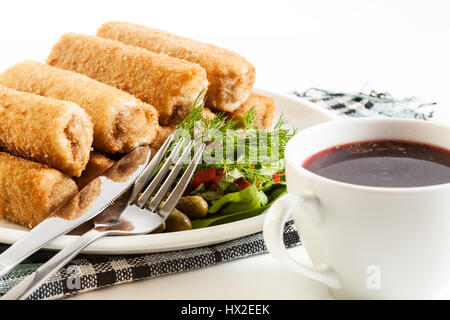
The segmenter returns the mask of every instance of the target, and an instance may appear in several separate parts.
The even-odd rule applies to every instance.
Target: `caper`
[[[165,222],[166,226],[166,232],[173,232],[178,231],[191,230],[192,228],[191,220],[182,212],[176,209],[174,209],[166,220]]]
[[[205,199],[199,196],[183,196],[177,204],[176,208],[181,211],[187,216],[191,219],[197,219],[202,218],[206,216],[208,211],[208,204]]]
[[[150,233],[153,233],[151,234],[161,233],[165,231],[166,227],[166,223],[164,221],[160,226]]]

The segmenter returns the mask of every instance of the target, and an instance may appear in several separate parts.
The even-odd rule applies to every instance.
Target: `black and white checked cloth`
[[[114,285],[197,269],[266,252],[262,234],[259,232],[245,237],[215,245],[184,250],[159,253],[136,255],[79,255],[70,263],[51,278],[32,295],[29,299],[57,299]],[[374,92],[352,94],[336,93],[319,89],[310,89],[303,92],[297,91],[292,94],[316,103],[325,108],[345,117],[390,116],[412,118],[428,120],[432,117],[435,104],[423,104],[412,98],[401,100],[395,100],[387,94],[382,94]],[[0,296],[4,294],[56,253],[42,250],[33,255],[0,280]],[[286,224],[284,232],[284,240],[286,247],[293,247],[301,244],[300,238],[291,220]],[[0,253],[6,249],[8,245],[0,245]]]
[[[51,278],[32,295],[29,299],[56,299],[109,286],[181,272],[215,265],[219,263],[246,257],[266,252],[266,248],[263,239],[262,233],[259,232],[248,236],[218,244],[209,246],[170,252],[135,255],[80,255]],[[0,296],[5,293],[53,256],[54,252],[41,251],[33,255],[7,275],[0,279]],[[293,223],[289,221],[285,226],[284,233],[284,244],[289,248],[300,244],[300,239]]]
[[[354,118],[361,117],[396,117],[428,120],[432,118],[437,103],[425,103],[415,97],[398,100],[393,98],[387,93],[379,93],[366,87],[362,92],[356,93],[348,93],[334,92],[315,88],[311,88],[305,91],[294,91],[293,94],[299,97],[306,99],[319,105],[343,117],[350,117]]]

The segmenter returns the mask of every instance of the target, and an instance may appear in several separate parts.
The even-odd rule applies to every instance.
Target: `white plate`
[[[251,218],[226,224],[200,229],[180,232],[131,236],[110,236],[98,240],[85,249],[82,253],[95,254],[130,254],[159,252],[197,247],[218,243],[238,238],[261,231],[265,214]],[[315,124],[339,118],[337,116],[325,110],[310,102],[295,97],[263,90],[257,90],[257,92],[274,97],[276,104],[276,120],[282,113],[290,126],[303,129]],[[22,227],[4,220],[0,220],[0,243],[12,244],[27,233],[28,229]],[[62,235],[44,248],[52,250],[59,250],[65,247],[78,236],[74,235]]]

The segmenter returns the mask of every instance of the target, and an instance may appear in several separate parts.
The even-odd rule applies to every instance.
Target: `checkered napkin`
[[[186,271],[193,270],[217,264],[266,252],[266,248],[263,240],[262,231],[254,234],[231,241],[209,246],[170,252],[135,255],[79,255],[64,268],[51,278],[32,295],[29,299],[57,299],[109,286]],[[303,92],[297,91],[292,94],[316,103],[321,106],[345,117],[384,116],[393,116],[422,119],[426,120],[432,117],[435,103],[425,104],[413,99],[395,100],[387,94],[371,91],[367,93],[350,94],[338,93],[317,89],[310,89]],[[42,250],[33,255],[0,280],[0,296],[4,294],[23,279],[52,257],[56,253]],[[293,247],[301,244],[299,236],[291,220],[285,225],[284,234],[284,242],[287,247]],[[0,245],[0,253],[6,249],[7,245]]]
[[[29,299],[55,299],[90,291],[109,286],[186,271],[193,270],[217,264],[266,252],[266,249],[261,232],[219,244],[204,247],[160,253],[135,255],[79,255],[31,295]],[[4,294],[27,276],[52,257],[56,253],[45,251],[40,251],[29,258],[7,275],[0,279],[0,295]],[[291,220],[284,227],[284,242],[287,248],[300,244],[299,236]]]
[[[361,92],[355,93],[348,93],[334,92],[315,88],[311,88],[303,92],[294,90],[293,94],[299,97],[306,99],[319,105],[343,117],[350,117],[354,118],[363,117],[396,117],[428,120],[432,118],[436,106],[436,102],[430,103],[426,103],[417,98],[413,97],[398,100],[393,98],[389,93],[377,92],[371,89],[366,86]]]

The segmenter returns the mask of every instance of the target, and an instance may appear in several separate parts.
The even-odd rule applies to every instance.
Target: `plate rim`
[[[163,233],[159,234],[131,235],[129,236],[110,236],[96,240],[81,252],[83,254],[96,254],[105,255],[112,254],[116,255],[125,254],[137,254],[163,252],[193,248],[197,248],[233,240],[253,234],[262,231],[265,213],[254,217],[221,225],[213,226],[207,228],[197,229],[181,232],[170,233],[170,238],[167,242],[168,234]],[[339,119],[340,117],[314,103],[293,95],[270,90],[258,89],[253,89],[254,92],[275,97],[275,99],[285,99],[293,101],[319,114],[329,121]],[[0,243],[5,244],[12,244],[27,234],[28,231],[8,228],[0,225]],[[43,247],[43,249],[55,251],[63,249],[72,241],[79,237],[78,235],[62,235]],[[205,240],[207,233],[214,234],[215,240]],[[126,237],[126,246],[122,243]],[[156,245],[151,249],[152,242]],[[190,238],[188,242],[186,238]]]

